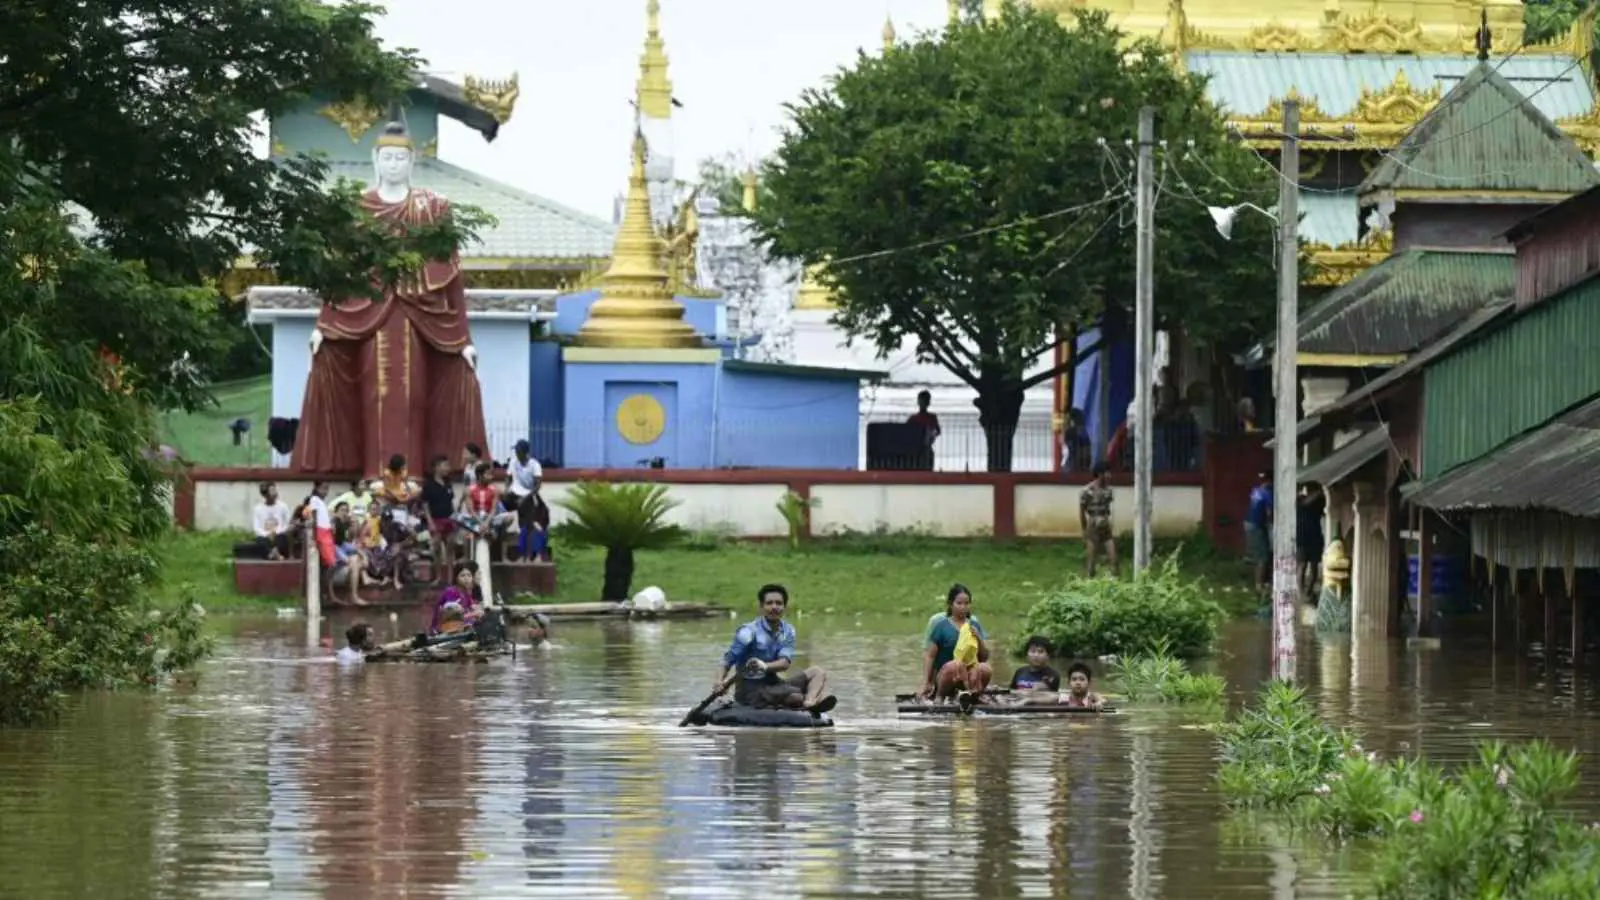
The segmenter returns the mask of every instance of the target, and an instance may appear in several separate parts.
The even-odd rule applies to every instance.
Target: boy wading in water
[[[1013,693],[1013,702],[1033,704],[1053,704],[1059,702],[1061,679],[1059,673],[1050,666],[1051,653],[1048,641],[1043,636],[1035,636],[1030,638],[1026,646],[1027,665],[1014,673],[1010,686]]]
[[[1080,523],[1084,539],[1086,572],[1088,577],[1095,577],[1098,552],[1104,551],[1114,578],[1118,573],[1116,545],[1112,528],[1111,507],[1114,493],[1107,480],[1108,464],[1102,460],[1095,463],[1092,470],[1093,479],[1080,494]]]
[[[1074,663],[1068,670],[1068,690],[1060,694],[1059,703],[1064,706],[1090,709],[1098,711],[1104,708],[1104,699],[1090,689],[1092,674],[1088,665],[1081,663]]]

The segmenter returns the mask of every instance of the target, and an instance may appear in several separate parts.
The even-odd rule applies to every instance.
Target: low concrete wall
[[[552,508],[552,523],[560,523],[566,514],[561,502],[573,484],[583,480],[662,483],[679,503],[670,516],[674,522],[690,529],[723,530],[741,538],[787,537],[787,527],[776,506],[787,491],[816,501],[810,514],[809,533],[823,535],[847,531],[918,531],[946,537],[1062,538],[1079,537],[1078,496],[1086,477],[1030,473],[1011,474],[792,470],[621,470],[550,470],[542,493]],[[275,480],[286,503],[292,506],[311,490],[311,482],[282,469],[193,469],[175,494],[174,515],[178,524],[200,530],[248,528],[261,481]],[[1187,537],[1201,526],[1204,513],[1199,473],[1176,473],[1157,476],[1154,530],[1157,537]],[[1133,491],[1125,478],[1112,480],[1117,489],[1112,511],[1118,532],[1132,531]],[[334,494],[344,491],[351,478],[332,478]]]

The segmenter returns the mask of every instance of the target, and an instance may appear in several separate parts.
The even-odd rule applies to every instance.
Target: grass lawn
[[[756,588],[769,581],[788,586],[795,609],[809,613],[928,615],[942,606],[949,586],[958,581],[972,589],[980,615],[1022,615],[1043,592],[1082,570],[1081,545],[1076,542],[1023,542],[957,541],[895,536],[860,536],[810,543],[797,553],[781,542],[698,541],[674,549],[637,553],[633,591],[656,584],[673,600],[715,602],[739,609],[754,608]],[[271,609],[284,604],[282,598],[247,598],[233,594],[230,552],[243,533],[176,533],[161,546],[164,568],[161,598],[173,603],[187,582],[208,610]],[[1215,586],[1219,601],[1234,615],[1254,613],[1259,603],[1248,589],[1249,569],[1241,562],[1220,558],[1197,546],[1184,548],[1185,570]],[[565,546],[557,542],[559,602],[599,600],[604,550]],[[1172,545],[1156,548],[1170,553]]]
[[[271,449],[267,442],[267,425],[271,412],[271,390],[270,375],[216,386],[212,390],[217,405],[194,413],[176,411],[163,414],[161,420],[162,442],[176,449],[185,460],[200,466],[266,466],[271,464]],[[242,436],[240,446],[234,446],[229,424],[240,418],[250,421],[251,431]]]

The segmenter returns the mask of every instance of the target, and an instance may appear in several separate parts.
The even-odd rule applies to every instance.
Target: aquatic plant
[[[1036,602],[1024,619],[1022,634],[1044,636],[1061,656],[1131,655],[1158,644],[1180,657],[1202,656],[1212,648],[1225,614],[1199,581],[1182,576],[1176,553],[1159,564],[1126,580],[1114,578],[1073,579]]]
[[[1186,661],[1172,654],[1169,642],[1163,639],[1139,654],[1116,662],[1111,677],[1118,691],[1133,703],[1150,701],[1183,705],[1220,705],[1227,685],[1223,677],[1213,674],[1197,674],[1190,672]]]
[[[1298,687],[1276,680],[1263,688],[1257,705],[1243,709],[1236,719],[1217,727],[1222,763],[1217,775],[1218,784],[1231,806],[1283,809],[1312,794],[1358,745],[1351,734],[1324,724]]]
[[[1510,749],[1497,741],[1480,745],[1478,759],[1450,777],[1436,779],[1432,787],[1415,778],[1409,786],[1428,792],[1409,813],[1388,828],[1375,866],[1374,889],[1378,897],[1420,900],[1471,897],[1590,897],[1595,896],[1600,834],[1575,822],[1562,808],[1579,785],[1578,756],[1539,740]]]
[[[669,496],[665,485],[637,483],[617,485],[605,482],[585,481],[573,486],[563,500],[556,501],[569,512],[561,530],[566,540],[603,547],[606,551],[601,600],[628,600],[634,569],[634,552],[641,550],[659,549],[672,545],[686,535],[684,528],[666,522],[667,514],[679,504]]]

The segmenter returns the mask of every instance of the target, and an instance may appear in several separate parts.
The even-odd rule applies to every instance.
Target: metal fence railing
[[[1007,433],[987,433],[975,415],[941,415],[938,434],[929,444],[927,431],[896,417],[848,415],[783,421],[726,419],[695,429],[666,427],[656,436],[634,434],[637,444],[624,435],[613,418],[570,418],[563,422],[488,421],[488,450],[495,460],[508,460],[517,441],[528,439],[534,456],[548,467],[661,468],[891,470],[987,472],[991,453],[1010,453],[1010,472],[1048,472],[1054,469],[1056,443],[1062,442],[1062,469],[1087,470],[1095,459],[1107,458],[1114,471],[1130,471],[1133,464],[1133,434],[1120,429],[1103,448],[1087,437],[1064,440],[1054,432],[1049,417],[1028,416]],[[183,427],[166,426],[164,440],[190,463],[207,466],[288,466],[291,458],[270,446],[268,420],[225,404],[218,409],[186,418]],[[1153,463],[1156,472],[1197,470],[1201,462],[1201,430],[1191,422],[1157,422]],[[235,443],[233,425],[242,418],[251,422]]]

